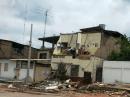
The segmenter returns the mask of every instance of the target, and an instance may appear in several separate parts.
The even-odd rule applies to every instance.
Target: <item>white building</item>
[[[3,59],[1,59],[0,62],[0,76],[1,78],[12,79],[16,79],[16,78],[17,76],[18,78],[17,77],[18,80],[22,80],[26,78],[27,74],[27,61],[19,61],[19,62],[15,60]],[[32,80],[34,77],[34,64],[31,64],[30,68],[29,72],[30,70],[29,74],[31,75],[29,75]]]

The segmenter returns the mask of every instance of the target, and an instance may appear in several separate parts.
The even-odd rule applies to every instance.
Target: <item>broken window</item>
[[[73,77],[77,77],[79,73],[79,65],[71,65],[71,76]]]
[[[76,49],[74,48],[75,49],[70,49],[70,52],[72,56],[72,58],[75,58],[76,56]]]
[[[47,53],[40,53],[39,55],[39,59],[47,59]]]
[[[8,63],[5,63],[4,66],[4,71],[8,71]]]
[[[61,45],[62,48],[67,48],[68,47],[68,43],[66,42],[62,42]]]

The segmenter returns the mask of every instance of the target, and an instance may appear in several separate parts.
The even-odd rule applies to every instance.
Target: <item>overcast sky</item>
[[[91,27],[92,26],[96,26],[99,24],[105,24],[107,29],[111,30],[118,31],[123,34],[128,34],[126,35],[130,36],[130,0],[0,0],[0,38],[14,41],[25,44],[28,44],[29,39],[30,27],[31,22],[33,25],[33,46],[38,48],[41,46],[41,42],[37,39],[43,37],[44,25],[44,15],[46,10],[48,10],[48,18],[46,36],[58,35],[60,33],[69,33],[77,31],[81,28]]]

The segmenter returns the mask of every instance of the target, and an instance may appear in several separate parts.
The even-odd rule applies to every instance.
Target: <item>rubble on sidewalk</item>
[[[127,90],[119,88],[115,88],[116,84],[110,84],[96,83],[92,83],[94,84],[90,84],[85,86],[80,87],[77,91],[79,92],[86,93],[96,93],[101,94],[102,93],[106,94],[110,96],[112,96],[115,95],[113,96],[118,95],[120,97],[130,97],[130,95],[127,91]]]
[[[125,88],[120,88],[116,87],[119,85],[115,84],[109,84],[99,83],[99,82],[91,84],[79,86],[79,82],[73,82],[69,79],[68,79],[64,81],[56,80],[45,80],[40,82],[27,84],[23,83],[19,81],[15,81],[9,82],[9,84],[7,86],[8,89],[12,89],[12,91],[21,92],[26,92],[35,93],[33,92],[40,93],[61,93],[66,91],[67,92],[85,93],[86,94],[104,94],[110,96],[116,96],[114,95],[121,97],[130,97],[130,95],[127,90],[123,89]]]
[[[70,82],[70,79],[67,80],[63,82],[56,80],[47,80],[37,83],[36,83],[29,85],[29,88],[33,90],[47,92],[58,92],[62,90],[71,90],[69,89],[74,90],[74,86],[76,86],[76,83]]]

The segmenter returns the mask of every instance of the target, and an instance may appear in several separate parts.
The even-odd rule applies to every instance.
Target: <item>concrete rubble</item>
[[[80,87],[77,91],[79,92],[86,93],[96,93],[101,94],[99,93],[107,94],[109,96],[113,96],[116,97],[114,96],[119,97],[130,97],[130,92],[129,94],[130,91],[123,88],[116,88],[117,85],[115,84],[110,84],[96,83],[92,83],[94,84],[90,84],[85,86]]]
[[[46,92],[58,92],[62,90],[67,90],[72,89],[70,90],[74,89],[74,88],[76,85],[76,83],[70,82],[70,79],[67,80],[63,82],[56,80],[47,80],[37,83],[36,83],[29,85],[29,88],[34,90]]]
[[[90,84],[86,85],[78,86],[79,82],[73,82],[69,79],[64,81],[54,80],[47,80],[36,83],[26,84],[21,83],[20,85],[16,80],[16,84],[15,82],[7,84],[7,87],[8,89],[12,89],[12,91],[23,92],[31,91],[31,93],[37,92],[40,93],[61,93],[66,91],[79,93],[83,93],[87,94],[91,93],[98,94],[107,94],[108,96],[125,97],[130,97],[130,89],[120,88],[119,88],[117,84],[106,84],[97,82],[97,83]],[[1,86],[5,86],[6,84],[1,84]],[[125,86],[127,86],[126,84]]]

